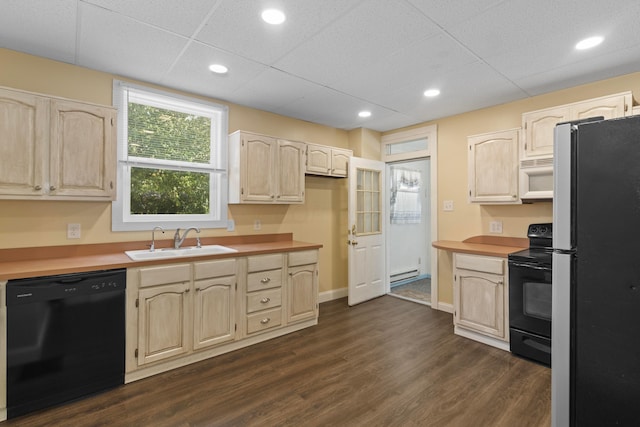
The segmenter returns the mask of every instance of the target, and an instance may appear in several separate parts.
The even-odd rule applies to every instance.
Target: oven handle
[[[537,270],[551,271],[552,269],[551,267],[545,266],[541,266],[533,264],[523,263],[513,262],[509,262],[509,266],[520,267],[529,268]]]

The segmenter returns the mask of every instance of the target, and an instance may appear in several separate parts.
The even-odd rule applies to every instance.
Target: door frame
[[[431,238],[432,242],[438,240],[438,220],[437,216],[438,208],[437,177],[437,125],[429,125],[421,127],[403,131],[388,134],[382,136],[381,147],[381,159],[385,164],[406,160],[416,160],[422,158],[430,158],[430,187],[431,203],[430,216]],[[438,295],[438,250],[432,247],[431,256],[431,308],[440,310]],[[427,149],[404,152],[400,154],[389,154],[388,146],[396,144],[425,138],[429,141]],[[388,274],[389,270],[390,256],[387,252],[386,257],[386,287],[387,293],[390,292],[390,278]],[[385,233],[385,247],[390,247],[386,242],[387,236]],[[445,307],[441,307],[446,311]]]

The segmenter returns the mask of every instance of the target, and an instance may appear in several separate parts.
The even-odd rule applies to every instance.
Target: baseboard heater
[[[414,270],[410,270],[398,273],[392,274],[390,275],[390,279],[391,283],[393,283],[417,277],[419,272],[417,269],[412,269]]]

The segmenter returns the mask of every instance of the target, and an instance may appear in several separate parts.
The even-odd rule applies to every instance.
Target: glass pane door
[[[357,197],[356,218],[357,228],[353,234],[359,235],[376,234],[381,233],[381,203],[380,190],[381,186],[380,177],[380,171],[363,169],[357,169]]]

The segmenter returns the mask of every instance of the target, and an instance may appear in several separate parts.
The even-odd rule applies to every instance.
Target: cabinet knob
[[[39,191],[43,188],[39,185],[37,185],[33,188],[37,191]]]
[[[264,304],[265,304],[271,301],[269,297],[266,297],[262,299],[261,300],[260,302]]]
[[[259,322],[264,325],[265,325],[270,322],[271,319],[269,318],[264,318]]]
[[[57,189],[56,186],[52,186],[54,185],[50,186],[50,191],[55,191]]]
[[[270,278],[266,277],[264,278],[263,278],[259,281],[264,284],[265,284],[270,282]]]

